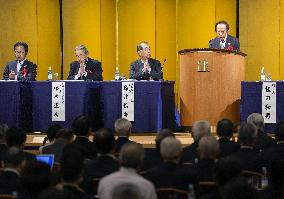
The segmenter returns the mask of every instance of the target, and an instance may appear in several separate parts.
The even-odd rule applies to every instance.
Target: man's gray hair
[[[219,143],[216,138],[210,135],[205,135],[207,136],[203,136],[199,141],[198,146],[199,155],[201,159],[207,158],[210,159],[216,159],[216,158],[219,153]]]
[[[181,142],[177,139],[172,137],[166,137],[168,138],[164,138],[161,143],[160,150],[161,155],[164,161],[174,161],[179,160],[180,157],[182,152],[182,146]]]
[[[140,42],[137,46],[137,52],[139,52],[139,51],[144,49],[150,46],[149,45],[146,41],[145,41]]]
[[[86,48],[87,47],[81,44],[79,45],[77,45],[74,50],[75,52],[79,50],[83,50],[81,51],[85,52],[83,53],[87,55],[88,53],[88,49]]]
[[[264,120],[263,116],[259,113],[254,113],[250,114],[247,118],[247,123],[252,123],[259,129],[263,131],[264,131]]]
[[[129,168],[133,168],[137,170],[138,170],[143,166],[144,156],[144,149],[142,145],[137,143],[132,142],[128,142],[122,146],[119,157],[120,162],[121,166]]]
[[[131,131],[132,125],[130,121],[128,119],[124,118],[120,118],[116,120],[114,126],[115,126],[115,130],[119,137],[120,136],[129,136],[129,135]]]
[[[202,137],[206,135],[210,135],[211,131],[211,126],[209,122],[205,120],[199,120],[201,121],[197,121],[193,124],[192,131],[192,135],[195,142],[198,142]]]
[[[257,127],[252,123],[245,123],[247,124],[242,124],[239,130],[238,139],[238,140],[242,146],[252,146],[257,138]]]

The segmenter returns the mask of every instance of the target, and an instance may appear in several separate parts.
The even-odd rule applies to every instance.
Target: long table
[[[262,82],[242,82],[241,85],[241,108],[240,112],[241,116],[241,123],[244,123],[249,115],[252,113],[262,113]],[[284,82],[280,81],[276,83],[276,120],[277,122],[282,121],[284,121]],[[274,132],[275,124],[266,124],[266,132]]]
[[[114,129],[114,123],[116,119],[121,117],[121,104],[122,100],[121,91],[121,81],[113,81],[97,82],[65,81],[65,122],[52,122],[52,106],[51,101],[52,91],[51,82],[47,81],[43,82],[32,82],[0,81],[0,102],[1,106],[0,113],[0,120],[6,123],[10,126],[19,126],[31,132],[39,131],[42,132],[47,130],[48,126],[54,123],[58,123],[67,128],[70,128],[74,118],[80,115],[84,115],[88,116],[91,122],[93,130],[103,127]],[[175,109],[174,82],[153,82],[135,81],[135,97],[133,131],[138,133],[145,132],[156,132],[163,128],[174,128],[176,124],[175,121]]]

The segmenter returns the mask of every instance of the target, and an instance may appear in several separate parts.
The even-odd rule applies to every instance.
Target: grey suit
[[[36,80],[37,70],[36,72],[37,66],[37,65],[32,62],[31,62],[26,59],[22,65],[17,75],[17,80],[27,80],[34,81]],[[16,74],[17,68],[17,61],[10,61],[12,62],[8,62],[5,68],[3,75],[3,79],[5,80],[9,80],[9,75],[13,70]]]
[[[141,59],[135,61],[131,63],[130,70],[130,79],[145,80],[149,80],[150,78],[150,77],[157,81],[163,79],[163,76],[161,70],[161,63],[157,60],[150,58],[148,60],[149,65],[151,69],[150,73],[143,73],[142,70],[144,66],[144,65],[141,60]]]
[[[239,52],[240,50],[240,44],[237,38],[234,37],[230,35],[227,35],[226,43],[225,44],[225,48],[223,49],[231,50]],[[211,40],[210,40],[209,44],[209,48],[217,49],[221,49],[220,43],[220,39],[217,37],[215,38]]]

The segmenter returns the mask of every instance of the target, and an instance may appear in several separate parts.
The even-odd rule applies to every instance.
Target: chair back
[[[261,173],[245,170],[243,170],[242,173],[243,177],[246,179],[249,184],[253,186],[257,189],[261,189],[262,188],[261,181],[263,175]]]
[[[0,199],[14,199],[16,198],[12,195],[8,194],[0,194]]]
[[[202,195],[209,194],[217,190],[218,188],[216,182],[212,181],[200,181],[199,184],[200,194]]]
[[[183,190],[172,188],[160,188],[156,190],[158,198],[159,199],[187,199],[188,195],[188,192]]]

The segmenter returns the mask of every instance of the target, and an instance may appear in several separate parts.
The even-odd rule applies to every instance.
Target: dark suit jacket
[[[240,50],[240,44],[237,38],[234,37],[230,35],[227,35],[226,44],[225,42],[225,47],[224,49],[237,51],[238,53]],[[209,48],[217,49],[221,49],[220,43],[220,39],[217,37],[215,38],[211,40],[210,40],[209,44]]]
[[[272,138],[270,137],[265,133],[259,130],[258,131],[258,135],[257,139],[255,143],[255,147],[253,147],[257,150],[263,150],[267,148],[274,147],[276,145],[276,141]]]
[[[26,59],[22,65],[22,66],[19,71],[17,75],[17,80],[25,80],[34,81],[36,80],[37,70],[37,65],[30,61]],[[7,64],[4,71],[3,75],[3,79],[5,80],[9,80],[9,75],[11,71],[15,71],[13,72],[17,73],[17,61],[12,61],[8,63]],[[23,74],[23,70],[27,70],[26,75],[24,78]]]
[[[257,172],[261,173],[260,155],[259,151],[255,150],[256,149],[244,148],[240,148],[239,150],[231,155],[232,157],[237,159],[240,163],[243,171],[244,170],[245,170]]]
[[[87,80],[102,81],[102,72],[101,62],[98,61],[90,58],[88,58],[88,60],[86,63],[85,71],[87,72],[87,76],[85,77],[80,77],[79,80]],[[68,80],[74,80],[74,79],[78,72],[80,67],[80,63],[77,61],[75,61],[70,64],[70,71],[69,73]]]
[[[0,177],[0,194],[12,194],[14,192],[18,192],[20,187],[19,177],[15,172],[11,171],[6,171],[2,173]]]
[[[189,162],[194,163],[194,161],[197,157],[198,159],[198,154],[197,150],[198,146],[198,142],[196,142],[192,143],[192,144],[188,146],[183,148],[183,152],[181,160],[182,163]]]
[[[161,155],[160,154],[160,150],[159,150],[155,148],[146,148],[145,150],[145,154],[143,170],[147,170],[157,166],[162,163]]]
[[[97,157],[97,151],[94,143],[90,142],[88,138],[84,137],[76,137],[76,139],[70,145],[76,148],[82,155],[85,159],[92,159],[96,157]]]
[[[54,143],[43,147],[42,149],[42,153],[45,154],[54,154],[54,161],[56,162],[60,162],[61,157],[64,146],[65,148],[66,143],[64,139],[60,138],[59,138],[55,140]]]
[[[278,159],[284,157],[284,143],[279,143],[273,147],[265,149],[260,153],[261,165],[267,168],[269,168],[269,167],[273,161]]]
[[[131,142],[131,140],[130,140],[126,137],[118,137],[115,142],[115,153],[119,153],[122,147],[125,143]]]
[[[77,186],[68,185],[64,185],[63,187],[64,191],[65,191],[70,194],[71,198],[78,199],[93,199],[95,198],[91,195],[86,193],[82,190],[81,189],[76,187]]]
[[[92,194],[96,194],[96,190],[93,189],[92,184],[92,179],[97,178],[101,178],[114,172],[118,170],[120,166],[119,161],[113,157],[112,157],[108,155],[100,155],[98,157],[87,162],[87,164],[85,165],[83,174],[84,180],[83,186],[85,191],[88,193]]]
[[[232,141],[228,138],[225,138],[223,137],[219,139],[220,151],[219,157],[224,157],[230,155],[235,152],[239,150],[240,146],[241,145],[237,142]]]
[[[157,60],[150,58],[148,60],[150,68],[151,68],[150,74],[148,73],[143,73],[142,70],[144,66],[144,65],[141,60],[141,59],[135,61],[131,63],[130,70],[130,74],[129,78],[131,79],[142,80],[149,80],[151,76],[155,81],[157,81],[163,79],[162,73],[161,70],[161,63]]]
[[[198,181],[215,181],[214,170],[215,166],[215,162],[214,160],[204,159],[199,159],[197,163],[192,165],[192,166],[188,168],[191,168],[197,175]]]

